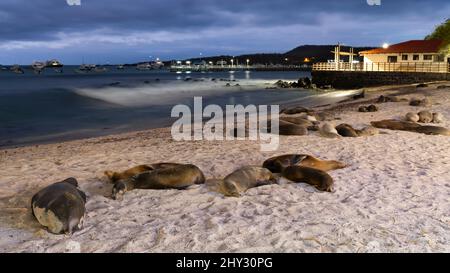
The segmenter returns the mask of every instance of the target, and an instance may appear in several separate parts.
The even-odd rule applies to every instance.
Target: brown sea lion
[[[321,160],[312,156],[303,154],[289,154],[273,157],[268,159],[263,163],[263,167],[269,170],[273,173],[280,173],[286,168],[290,166],[301,166],[313,168],[324,171],[328,171],[345,168],[347,166],[345,163],[333,160],[329,161]]]
[[[343,136],[344,137],[358,137],[358,133],[357,133],[356,129],[354,129],[351,125],[347,124],[341,124],[337,126],[336,129],[339,135]]]
[[[185,165],[177,165],[172,167],[156,169],[156,170],[141,173],[130,178],[118,181],[114,186],[112,192],[112,198],[116,199],[122,196],[126,192],[135,189],[184,189],[195,184],[202,184],[206,181],[203,173],[197,166],[189,164]]]
[[[427,107],[431,106],[432,103],[431,102],[428,98],[420,99],[414,98],[410,100],[410,106]]]
[[[181,165],[182,164],[172,163],[155,163],[157,164],[142,165],[136,166],[127,170],[122,172],[106,171],[104,173],[112,183],[114,183],[120,180],[122,180],[130,178],[136,175],[141,173],[158,169],[167,168]]]
[[[378,111],[378,107],[372,104],[372,105],[367,106],[363,106],[359,107],[358,111],[361,112],[376,112]]]
[[[291,108],[283,109],[280,113],[288,115],[293,115],[301,113],[305,113],[312,114],[314,113],[314,111],[304,107],[300,106],[296,106]]]
[[[384,120],[380,121],[375,121],[370,123],[375,127],[383,129],[397,130],[413,132],[421,133],[429,135],[439,135],[450,136],[450,131],[446,128],[435,126],[422,126],[416,123],[403,121],[391,120]]]
[[[288,122],[280,120],[279,123],[279,135],[290,136],[303,136],[308,134],[308,130],[306,127],[298,125]]]
[[[226,196],[239,197],[246,191],[251,188],[267,185],[274,184],[278,181],[268,169],[255,166],[246,166],[235,171],[227,176],[222,180],[216,180],[215,190],[225,195]]]
[[[86,210],[85,208],[86,196],[78,187],[78,181],[74,178],[70,178],[51,185],[41,190],[33,196],[31,202],[32,214],[39,222],[39,223],[47,228],[49,232],[56,234],[66,233],[67,234],[72,234],[73,232],[82,228]]]
[[[372,126],[368,126],[360,130],[356,130],[357,133],[359,137],[363,137],[374,136],[379,134],[379,130],[376,128]]]
[[[422,123],[431,123],[433,120],[433,114],[431,112],[427,111],[422,111],[418,113],[419,118],[419,122]]]
[[[333,183],[334,185],[333,179],[330,175],[323,171],[316,169],[307,167],[299,166],[289,166],[283,170],[281,175],[285,178],[294,182],[301,183],[306,183],[315,186],[319,191],[333,192]]]
[[[314,123],[313,122],[301,117],[293,117],[287,116],[283,116],[279,118],[281,119],[280,120],[284,121],[298,125],[305,127],[309,127],[314,125]]]

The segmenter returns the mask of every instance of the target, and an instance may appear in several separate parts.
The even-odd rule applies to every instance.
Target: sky
[[[0,64],[28,64],[37,60],[58,59],[65,64],[92,63],[130,63],[158,58],[166,60],[218,55],[235,55],[251,53],[282,53],[303,44],[335,44],[339,42],[350,46],[379,46],[384,43],[393,43],[414,39],[421,39],[450,16],[450,1],[446,0],[251,0],[35,0],[0,0]],[[380,1],[382,5],[371,5],[367,3]]]

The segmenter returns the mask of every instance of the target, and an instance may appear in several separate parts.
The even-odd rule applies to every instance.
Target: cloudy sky
[[[421,39],[437,25],[450,16],[450,0],[381,0],[381,6],[369,6],[366,0],[173,0],[81,0],[81,5],[69,5],[66,0],[0,0],[0,64],[19,63],[23,64],[38,60],[56,58],[67,64],[74,64],[82,61],[94,63],[128,63],[153,58],[171,59],[222,54],[234,55],[259,52],[284,52],[302,44],[334,44],[338,42],[350,45],[378,46],[385,42],[393,43],[410,39]],[[80,0],[69,0],[74,3]]]

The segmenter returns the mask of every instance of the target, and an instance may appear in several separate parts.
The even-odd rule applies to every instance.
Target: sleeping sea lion
[[[86,209],[85,210],[86,196],[78,187],[78,181],[74,178],[69,178],[63,181],[55,183],[41,190],[32,197],[31,203],[32,213],[39,223],[47,228],[51,233],[58,234],[64,233],[68,234],[72,234],[73,232],[82,228]]]
[[[313,168],[324,171],[329,171],[333,170],[340,169],[347,167],[345,163],[333,160],[329,161],[321,160],[312,156],[308,155],[300,154],[288,154],[286,155],[278,156],[267,159],[263,164],[263,167],[269,170],[273,173],[280,173],[286,168],[290,166],[301,166]]]
[[[112,198],[116,199],[122,196],[126,192],[135,189],[184,189],[195,184],[202,184],[206,181],[204,175],[198,167],[190,164],[182,165],[178,164],[172,167],[156,169],[152,171],[141,173],[130,178],[118,181],[114,186],[112,192]]]
[[[361,137],[374,136],[379,134],[379,130],[376,128],[372,126],[368,126],[360,130],[356,130],[357,133],[359,137]]]
[[[347,124],[341,124],[337,126],[336,129],[339,135],[343,136],[344,137],[358,137],[358,133],[357,132],[351,125]]]
[[[315,186],[319,191],[333,192],[333,181],[332,177],[325,172],[317,169],[307,167],[297,166],[289,166],[283,170],[281,175],[285,178],[294,182],[301,183],[306,183]]]
[[[421,133],[429,135],[439,135],[450,136],[450,130],[446,128],[442,127],[434,126],[422,126],[416,123],[403,121],[391,120],[384,120],[380,121],[375,121],[370,123],[375,127],[383,129],[397,130]]]
[[[419,122],[422,123],[431,123],[433,120],[433,114],[431,112],[427,111],[422,111],[418,113],[419,118]]]
[[[279,123],[279,135],[290,136],[303,136],[308,134],[308,131],[306,127],[298,125],[288,122],[280,120]]]
[[[267,185],[274,184],[278,181],[268,169],[255,166],[246,166],[235,171],[227,176],[222,180],[218,180],[217,183],[216,190],[226,196],[239,197],[246,191],[251,188]]]
[[[104,173],[112,183],[116,183],[117,181],[127,179],[144,172],[155,170],[157,169],[168,168],[181,165],[182,164],[172,163],[155,163],[157,164],[144,165],[140,165],[129,169],[123,172],[105,171]]]
[[[263,163],[263,167],[269,170],[274,173],[280,173],[286,168],[290,166],[299,166],[308,167],[320,170],[325,172],[334,170],[343,169],[348,165],[340,161],[332,160],[321,160],[310,155],[298,154],[288,154],[286,155],[276,156],[268,159]]]
[[[342,124],[338,126],[337,125],[336,129],[341,136],[346,137],[356,137],[373,136],[379,134],[379,131],[375,128],[371,126],[368,126],[360,130],[353,128],[351,125],[347,124]]]
[[[294,117],[282,116],[284,117],[280,117],[280,120],[284,121],[298,125],[302,126],[303,127],[310,127],[314,126],[314,124],[313,122],[301,117]]]

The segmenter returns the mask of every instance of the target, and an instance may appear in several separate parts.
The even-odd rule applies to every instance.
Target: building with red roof
[[[360,52],[359,54],[364,57],[364,63],[366,67],[370,67],[374,66],[376,67],[370,70],[385,70],[379,66],[383,63],[383,68],[386,63],[406,66],[410,67],[417,66],[435,65],[441,63],[444,65],[450,63],[450,53],[446,47],[443,40],[413,40],[393,45],[386,45],[381,48]]]

